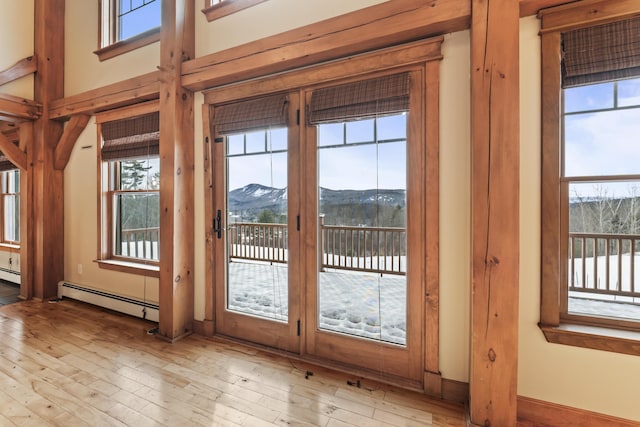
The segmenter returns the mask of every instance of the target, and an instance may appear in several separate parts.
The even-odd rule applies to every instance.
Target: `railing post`
[[[323,250],[324,252],[324,238],[323,234],[324,224],[325,218],[323,214],[319,215],[318,228],[318,240],[319,244],[318,251],[318,268],[320,272],[324,271],[323,265],[324,255]]]

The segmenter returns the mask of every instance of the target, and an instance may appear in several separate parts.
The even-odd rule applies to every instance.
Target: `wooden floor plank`
[[[171,345],[148,333],[156,324],[67,299],[53,304],[28,301],[0,307],[0,425],[176,426],[324,426],[328,427],[414,425],[453,427],[465,425],[463,406],[427,398],[421,394],[362,379],[357,388],[352,376],[290,359],[286,354],[267,353],[235,343],[193,335]]]

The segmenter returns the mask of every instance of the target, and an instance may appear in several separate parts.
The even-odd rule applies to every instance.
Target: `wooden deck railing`
[[[568,245],[568,271],[570,291],[617,296],[640,297],[640,291],[636,277],[640,272],[636,262],[640,262],[640,235],[629,235],[586,233],[570,233]]]
[[[325,225],[321,222],[319,227],[320,243],[319,260],[321,271],[325,270],[326,268],[402,275],[406,275],[406,229],[398,227],[356,227]]]
[[[153,227],[151,228],[127,229],[121,230],[121,238],[120,247],[122,252],[121,256],[148,260],[159,261],[159,227]]]
[[[255,223],[234,223],[229,225],[228,230],[228,253],[230,258],[264,261],[283,263],[287,263],[287,228],[286,224]]]
[[[319,227],[320,245],[319,266],[322,272],[326,268],[401,275],[406,274],[406,229],[397,227],[354,227],[326,225],[321,221]],[[287,263],[287,226],[283,224],[245,223],[233,223],[228,226],[228,247],[229,259],[241,259],[282,263]]]

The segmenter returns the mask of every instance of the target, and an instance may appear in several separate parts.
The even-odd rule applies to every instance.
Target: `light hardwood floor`
[[[463,406],[430,399],[420,394],[361,379],[360,388],[346,383],[357,380],[344,374],[290,360],[284,357],[198,336],[190,336],[174,344],[162,341],[147,333],[154,324],[67,299],[57,303],[23,302],[0,307],[0,425],[41,426],[51,425],[68,426],[139,426],[156,425],[179,426],[201,425],[282,426],[297,425],[344,426],[464,426]]]

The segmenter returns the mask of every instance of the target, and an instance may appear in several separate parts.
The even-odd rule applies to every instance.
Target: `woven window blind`
[[[102,149],[102,160],[118,160],[159,154],[159,113],[155,112],[146,115],[133,118],[104,123],[102,126],[102,135],[104,142]]]
[[[0,172],[2,172],[17,169],[17,168],[4,154],[0,152]]]
[[[401,73],[342,85],[319,89],[313,92],[309,106],[308,119],[309,124],[317,124],[366,118],[386,114],[400,113],[409,110],[410,77],[408,73]]]
[[[563,50],[562,66],[563,88],[608,81],[636,76],[640,76],[640,17],[634,18],[571,31],[562,34]]]
[[[281,94],[219,106],[210,108],[210,121],[212,126],[215,126],[218,135],[226,135],[236,133],[240,133],[272,127],[288,126],[288,99],[286,95]]]

